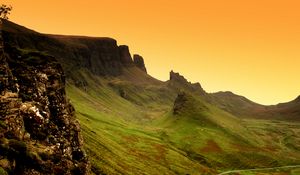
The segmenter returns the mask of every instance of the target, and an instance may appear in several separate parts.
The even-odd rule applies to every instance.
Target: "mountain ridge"
[[[96,37],[74,36],[43,34],[34,31],[6,20],[4,20],[3,25],[4,40],[23,49],[29,49],[50,52],[53,56],[57,57],[64,68],[67,75],[72,75],[72,70],[77,69],[80,67],[84,67],[91,70],[92,73],[103,76],[116,76],[121,75],[122,69],[133,66],[138,66],[142,70],[146,70],[143,64],[144,61],[142,57],[138,57],[138,63],[134,63],[134,60],[131,56],[128,46],[124,45],[117,46],[117,40],[106,37]]]
[[[153,82],[159,83],[159,81],[148,75],[144,61],[141,55],[135,54],[131,55],[129,51],[129,47],[125,45],[118,46],[116,39],[105,37],[97,37],[58,35],[44,34],[38,33],[25,27],[19,25],[5,20],[3,29],[5,40],[24,49],[35,49],[49,53],[57,58],[65,70],[67,79],[71,80],[79,86],[85,87],[87,83],[77,71],[84,68],[90,73],[101,76],[122,76],[122,72],[135,67],[141,70],[145,75],[138,73],[132,74],[137,80],[140,76],[147,76]],[[206,93],[199,83],[191,83],[178,73],[177,74],[172,69],[170,72],[170,79],[164,83],[167,84],[178,92],[182,89],[193,92],[197,92],[201,96],[211,103],[229,112],[242,117],[270,118],[275,117],[279,119],[285,118],[274,114],[277,113],[287,114],[291,116],[289,119],[300,119],[300,117],[298,117],[300,104],[296,103],[299,97],[292,101],[275,105],[261,105],[250,100],[243,96],[237,95],[231,92],[226,92]],[[129,80],[135,81],[133,77]]]

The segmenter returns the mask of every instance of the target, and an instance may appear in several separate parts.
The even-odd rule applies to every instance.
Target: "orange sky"
[[[300,64],[300,0],[294,0],[171,0],[47,0],[1,0],[1,3],[11,4],[14,8],[10,17],[11,20],[43,33],[70,34],[97,36],[106,36],[116,38],[119,44],[125,44],[129,45],[132,53],[139,53],[144,57],[149,74],[161,80],[167,80],[171,69],[179,72],[192,82],[200,82],[206,91],[211,92],[229,90],[242,95],[256,102],[264,104],[274,104],[289,101],[300,95],[300,80],[299,76]]]

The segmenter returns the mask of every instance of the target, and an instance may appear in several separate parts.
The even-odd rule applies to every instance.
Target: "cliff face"
[[[83,69],[89,70],[92,74],[102,76],[117,76],[121,75],[124,69],[135,66],[145,70],[143,63],[145,62],[142,57],[137,58],[138,63],[135,63],[131,56],[128,46],[124,45],[118,46],[117,41],[111,38],[99,37],[70,36],[41,34],[28,29],[8,21],[4,21],[3,28],[3,36],[7,43],[18,47],[22,49],[42,51],[54,56],[62,65],[68,79],[72,79],[76,80],[79,78],[73,73]]]
[[[145,66],[143,57],[137,54],[136,53],[133,57],[134,64],[139,68],[146,73],[147,73],[146,67]]]
[[[34,52],[13,47],[6,44],[3,51],[3,43],[0,41],[0,141],[0,168],[11,174],[87,174],[88,170],[88,162],[85,154],[82,149],[82,139],[80,133],[80,127],[74,116],[74,109],[66,98],[65,89],[65,76],[62,68],[54,57],[38,52]]]

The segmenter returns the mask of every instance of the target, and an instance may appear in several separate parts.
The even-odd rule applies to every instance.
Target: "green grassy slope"
[[[146,110],[144,106],[138,106],[121,97],[112,89],[107,85],[85,91],[69,84],[67,91],[72,103],[75,107],[77,112],[77,116],[81,124],[85,141],[85,147],[91,157],[93,164],[93,170],[96,172],[101,170],[105,173],[110,174],[183,174],[187,173],[192,174],[215,174],[212,170],[189,158],[185,152],[168,143],[164,138],[160,129],[144,124],[143,120],[144,116],[158,115],[162,115],[165,109],[162,106],[160,113],[149,108]]]
[[[298,133],[299,124],[292,127],[285,127],[292,123],[277,122],[271,125],[268,125],[270,121],[253,120],[249,121],[241,120],[213,106],[191,96],[187,95],[186,107],[178,114],[171,114],[157,123],[157,126],[164,126],[168,132],[168,137],[174,145],[190,153],[197,160],[203,161],[207,165],[219,169],[225,169],[230,168],[235,169],[261,167],[269,167],[287,164],[297,164],[299,161],[299,152],[287,147],[286,143],[281,145],[276,150],[271,147],[277,145],[276,137],[284,138],[286,133],[291,132],[294,136]],[[295,146],[298,142],[296,136],[291,142]],[[287,154],[291,155],[289,157],[283,156]],[[276,132],[279,128],[282,132]]]
[[[132,81],[138,72],[134,69],[130,69],[121,77],[110,78],[106,79],[92,76],[85,71],[81,71],[80,75],[87,80],[88,84],[85,88],[78,88],[70,83],[67,88],[68,95],[76,109],[78,118],[82,127],[88,153],[92,159],[94,172],[101,170],[109,174],[210,174],[214,174],[218,171],[263,167],[270,167],[300,163],[300,153],[298,149],[300,124],[281,121],[259,120],[248,120],[240,119],[206,102],[204,97],[188,92],[184,93],[185,102],[178,102],[177,92],[170,87],[160,82],[143,81],[146,77],[139,80]],[[175,115],[173,105],[177,110]]]

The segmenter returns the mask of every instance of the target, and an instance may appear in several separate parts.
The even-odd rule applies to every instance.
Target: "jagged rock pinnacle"
[[[139,68],[145,72],[147,73],[147,71],[145,66],[143,57],[137,54],[136,53],[133,57],[134,64]]]

